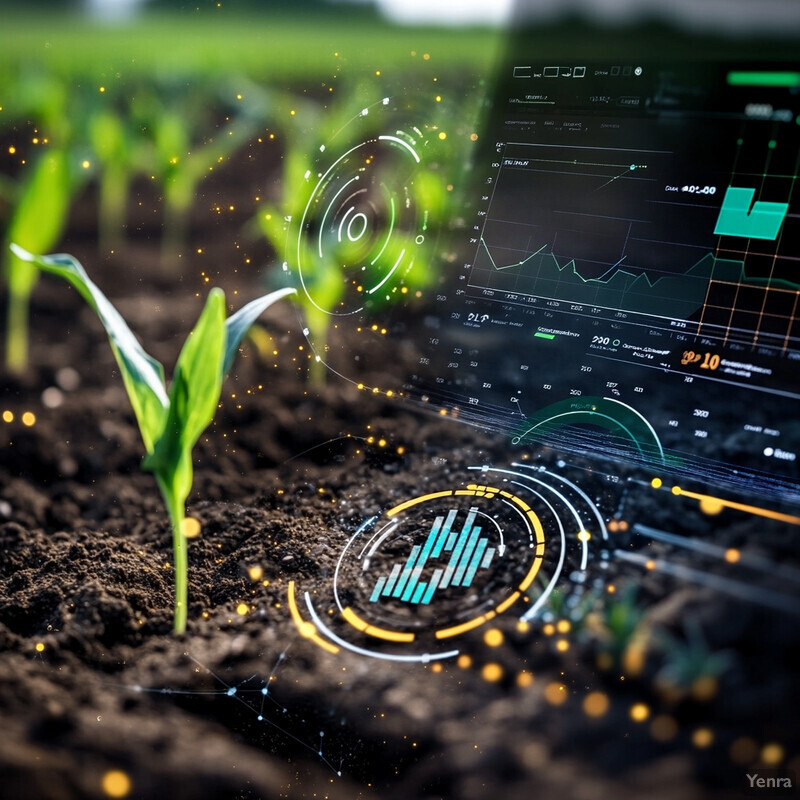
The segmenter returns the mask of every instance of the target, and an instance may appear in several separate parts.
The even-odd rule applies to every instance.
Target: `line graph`
[[[659,149],[627,152],[612,148],[513,142],[503,145],[489,200],[479,231],[468,284],[471,289],[496,291],[690,322],[710,334],[727,336],[726,329],[740,340],[757,337],[772,344],[800,337],[795,315],[800,295],[800,279],[792,264],[781,262],[778,251],[796,237],[785,188],[769,176],[764,181],[763,196],[782,202],[757,201],[748,217],[740,208],[751,192],[721,191],[729,181],[726,174],[715,199],[714,180],[704,179],[712,190],[692,193],[677,176],[673,153]],[[762,249],[775,238],[774,253],[758,255],[747,237],[759,239]],[[747,243],[741,253],[720,249],[719,241]],[[768,229],[763,217],[774,208],[780,211]],[[787,176],[798,172],[783,164]]]
[[[710,281],[738,285],[747,284],[756,287],[784,290],[793,294],[800,289],[800,284],[783,279],[747,276],[743,261],[715,257],[712,253],[708,253],[684,273],[651,275],[646,272],[634,272],[621,266],[624,258],[619,260],[601,275],[593,278],[584,277],[579,270],[574,259],[561,260],[544,245],[534,252],[515,262],[502,265],[498,264],[485,240],[480,237],[481,251],[496,272],[518,270],[514,280],[514,291],[576,303],[588,304],[621,310],[673,318],[686,319],[701,308],[706,298]]]

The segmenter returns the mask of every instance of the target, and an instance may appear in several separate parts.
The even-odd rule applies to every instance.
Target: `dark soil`
[[[796,528],[728,510],[715,517],[700,514],[695,504],[629,482],[624,468],[541,451],[520,454],[470,428],[333,379],[320,388],[306,383],[308,351],[294,309],[284,303],[265,314],[266,357],[247,341],[225,388],[220,413],[195,450],[195,481],[188,512],[202,523],[202,534],[191,542],[188,633],[173,636],[171,548],[167,517],[151,475],[139,471],[143,447],[104,333],[76,294],[56,279],[45,278],[34,296],[32,370],[22,379],[2,378],[0,408],[15,415],[0,431],[0,798],[106,798],[102,778],[115,769],[127,774],[132,798],[486,798],[727,797],[742,794],[747,769],[756,765],[797,768],[798,616],[612,558],[596,565],[586,607],[562,636],[545,627],[566,617],[554,602],[523,631],[513,609],[495,620],[503,644],[487,645],[484,626],[458,638],[461,661],[404,664],[341,650],[333,655],[300,635],[287,605],[290,581],[329,607],[331,579],[343,548],[361,521],[407,498],[470,482],[469,465],[507,466],[519,458],[557,470],[579,483],[617,530],[607,548],[662,557],[761,589],[785,590],[779,576],[652,544],[631,532],[637,523],[707,540],[786,567],[797,566]],[[64,249],[80,258],[155,356],[171,366],[210,285],[221,284],[237,306],[263,292],[263,269],[273,256],[242,227],[264,187],[259,152],[250,151],[204,187],[193,218],[191,242],[173,275],[160,267],[157,236],[158,198],[145,185],[132,206],[128,245],[113,254],[95,252],[92,189],[77,208]],[[693,622],[700,626],[708,651],[726,654],[712,684],[667,688],[658,676],[671,657],[665,634],[685,643]],[[640,659],[615,651],[603,615],[630,586],[651,638]],[[609,701],[605,714],[589,716],[585,698],[599,692]],[[578,590],[566,573],[558,590],[562,601]],[[635,704],[646,704],[649,718],[635,722],[630,713]],[[232,204],[238,212],[223,218],[213,208]],[[37,416],[32,427],[21,422],[25,410]]]

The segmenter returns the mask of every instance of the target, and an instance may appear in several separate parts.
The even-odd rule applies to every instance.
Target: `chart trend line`
[[[653,315],[686,319],[703,306],[709,282],[713,281],[792,291],[800,290],[800,283],[772,277],[748,277],[743,261],[720,258],[708,253],[683,274],[663,274],[653,278],[646,272],[635,272],[628,268],[620,268],[625,256],[598,277],[586,278],[579,271],[574,258],[562,263],[554,253],[546,251],[546,245],[517,262],[500,266],[492,255],[486,240],[482,236],[479,243],[496,273],[517,269],[514,291],[571,302],[597,305]]]

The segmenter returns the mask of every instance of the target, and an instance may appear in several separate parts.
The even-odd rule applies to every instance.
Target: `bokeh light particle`
[[[654,718],[650,726],[650,733],[654,740],[661,742],[667,742],[672,740],[678,735],[678,726],[676,721],[669,715],[660,715]]]
[[[186,517],[181,521],[180,528],[185,538],[194,538],[198,537],[201,531],[201,525],[199,521],[192,517]]]
[[[695,747],[701,749],[709,747],[714,742],[714,734],[709,728],[697,728],[692,735],[692,742]]]
[[[650,717],[650,709],[645,703],[637,703],[631,706],[629,714],[631,719],[636,722],[644,722]]]
[[[594,718],[600,717],[606,714],[610,705],[608,696],[601,691],[596,691],[589,694],[584,698],[583,704],[583,708],[585,715]]]
[[[129,776],[124,772],[120,770],[110,770],[103,775],[102,782],[102,790],[108,797],[115,798],[124,798],[130,793],[132,786]]]
[[[549,684],[548,684],[544,691],[545,700],[552,705],[560,706],[564,704],[568,698],[567,688],[561,683],[554,682]]]
[[[484,636],[484,641],[487,646],[492,647],[499,647],[503,642],[504,638],[502,632],[496,628],[492,628],[487,631]]]
[[[785,756],[784,748],[778,743],[773,742],[765,744],[761,751],[761,760],[765,765],[774,766],[781,763]]]

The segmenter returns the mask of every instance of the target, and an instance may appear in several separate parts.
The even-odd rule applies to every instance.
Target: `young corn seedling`
[[[141,468],[153,473],[167,508],[172,528],[175,572],[174,631],[179,634],[185,630],[187,619],[187,542],[184,530],[185,504],[193,483],[192,450],[200,435],[212,421],[219,401],[223,380],[230,368],[242,338],[259,315],[274,302],[295,291],[289,288],[276,291],[250,302],[226,320],[224,292],[217,288],[211,290],[198,322],[181,350],[169,390],[165,387],[163,366],[143,349],[120,314],[88,276],[80,263],[71,256],[64,254],[48,256],[34,255],[12,243],[11,248],[17,257],[42,270],[66,279],[95,311],[106,331],[139,426],[146,452]]]

